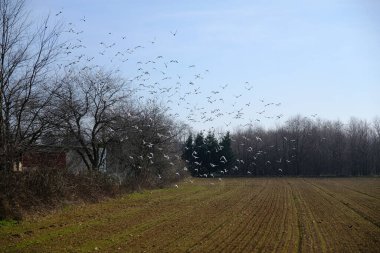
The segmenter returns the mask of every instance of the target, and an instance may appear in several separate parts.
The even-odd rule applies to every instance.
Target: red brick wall
[[[41,168],[41,167],[48,168],[57,168],[62,169],[66,167],[66,153],[64,152],[27,152],[29,153],[24,153],[22,157],[22,164],[23,168],[36,168],[34,167]]]

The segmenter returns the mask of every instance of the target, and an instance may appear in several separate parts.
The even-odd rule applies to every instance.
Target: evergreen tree
[[[182,156],[182,159],[186,162],[187,166],[188,169],[192,176],[196,176],[198,175],[194,169],[195,169],[195,163],[194,165],[195,159],[192,155],[193,151],[194,151],[193,140],[192,134],[190,133],[185,143]]]
[[[213,173],[219,170],[219,158],[217,152],[219,151],[218,146],[218,142],[213,132],[209,131],[207,136],[206,137],[205,141],[206,145],[206,157],[205,164],[204,164],[207,170],[208,174]]]
[[[194,159],[194,169],[196,173],[199,177],[199,175],[207,174],[207,168],[205,168],[206,158],[207,153],[207,149],[205,141],[203,134],[203,132],[199,132],[196,136],[195,140],[194,141],[194,146],[192,156]]]
[[[228,132],[227,132],[220,142],[219,146],[220,146],[218,154],[218,164],[220,165],[219,170],[227,170],[227,174],[234,174],[232,169],[234,165],[235,158],[232,150],[231,143],[230,133]]]

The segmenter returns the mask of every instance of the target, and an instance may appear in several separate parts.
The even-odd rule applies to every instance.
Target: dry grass
[[[28,219],[18,224],[11,223],[3,224],[0,228],[0,252],[145,252],[279,252],[379,252],[380,246],[380,179],[374,178],[341,179],[263,178],[261,179],[242,179],[204,180],[185,181],[176,188],[149,191],[127,195],[100,203],[80,206],[69,206],[65,209],[42,218]]]
[[[27,171],[20,173],[19,172],[9,173],[4,171],[0,172],[0,219],[7,219],[22,220],[24,216],[33,213],[46,213],[69,202],[81,202],[86,203],[93,202],[97,202],[108,197],[113,197],[120,192],[121,188],[110,178],[103,174],[99,173],[90,173],[74,174],[64,170],[46,169],[40,169]]]

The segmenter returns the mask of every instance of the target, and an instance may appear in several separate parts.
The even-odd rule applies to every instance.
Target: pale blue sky
[[[380,111],[380,1],[374,0],[271,1],[177,1],[67,0],[63,1],[43,0],[31,0],[27,2],[32,9],[33,15],[39,16],[51,12],[52,17],[67,24],[71,22],[77,31],[85,31],[79,35],[86,47],[86,54],[95,56],[97,63],[120,68],[122,75],[129,78],[135,75],[137,67],[136,62],[153,59],[162,54],[166,60],[175,59],[181,63],[172,66],[170,72],[173,76],[180,75],[190,80],[195,74],[201,74],[203,79],[196,80],[193,90],[199,87],[203,94],[187,96],[188,107],[207,107],[210,111],[219,108],[223,111],[232,111],[230,116],[224,115],[210,124],[196,123],[205,127],[220,126],[231,121],[232,125],[243,124],[258,119],[268,127],[279,121],[265,119],[256,112],[266,109],[266,116],[273,116],[283,114],[285,119],[298,113],[307,116],[317,113],[323,119],[339,119],[346,121],[352,116],[372,120]],[[129,56],[128,62],[124,63],[115,61],[113,53],[142,44],[145,48]],[[223,84],[230,84],[216,99],[223,98],[224,102],[217,105],[208,103],[205,98],[213,90],[219,89]],[[114,51],[107,50],[108,58],[98,53],[103,50],[99,42],[103,42],[109,45],[116,43]],[[234,121],[232,112],[244,106],[244,119]],[[184,104],[173,110],[187,116],[190,112],[184,109]],[[270,102],[277,103],[281,102],[281,106],[264,108],[264,104]],[[248,91],[244,86],[254,88]],[[176,37],[170,33],[177,31]],[[195,68],[187,68],[194,63]],[[161,79],[158,75],[151,78]],[[55,16],[61,10],[62,14]],[[185,93],[186,87],[181,87]]]

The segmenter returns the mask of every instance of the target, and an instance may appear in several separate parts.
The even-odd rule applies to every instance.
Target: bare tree
[[[234,141],[232,147],[237,160],[238,169],[234,173],[240,175],[289,175],[328,176],[332,175],[341,176],[379,175],[380,137],[380,122],[378,118],[370,125],[365,121],[354,118],[346,125],[339,121],[329,121],[318,119],[312,120],[301,116],[297,116],[289,119],[285,125],[275,130],[261,130],[257,128],[238,129],[233,135]]]
[[[355,118],[351,118],[348,127],[348,148],[347,152],[349,157],[347,158],[350,162],[351,170],[352,174],[356,176],[366,175],[369,174],[369,162],[368,156],[369,152],[369,135],[370,137],[369,130],[369,126],[367,122],[362,120],[359,120]]]
[[[179,155],[181,146],[180,139],[187,129],[185,125],[175,122],[169,118],[164,107],[154,101],[149,101],[147,104],[139,105],[135,102],[127,107],[123,107],[118,114],[118,118],[113,127],[116,134],[112,143],[109,147],[109,150],[112,154],[112,158],[106,162],[110,167],[110,173],[115,174],[121,181],[126,183],[136,189],[146,186],[162,185],[172,180],[176,177],[181,176],[183,165]]]
[[[25,0],[0,0],[0,168],[5,168],[10,170],[19,159],[22,151],[37,141],[43,130],[46,125],[43,120],[44,111],[51,98],[48,87],[49,79],[53,64],[60,52],[60,46],[59,42],[60,30],[58,26],[50,27],[49,16],[44,20],[40,26],[33,26],[28,14],[25,10]]]
[[[59,87],[54,94],[54,106],[49,115],[50,123],[55,126],[55,133],[62,144],[74,147],[82,159],[89,171],[97,170],[103,165],[106,152],[106,145],[113,137],[115,133],[112,126],[117,116],[117,108],[126,105],[125,102],[129,92],[125,88],[124,81],[116,76],[112,72],[108,72],[98,69],[84,71],[80,70],[70,70],[59,82]]]
[[[373,164],[372,173],[377,175],[380,174],[380,118],[378,117],[373,120],[372,143],[372,147],[371,152],[372,150]]]

